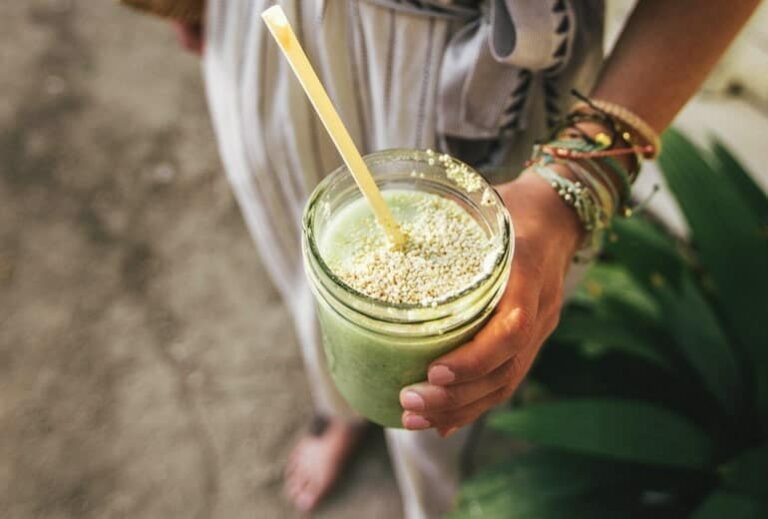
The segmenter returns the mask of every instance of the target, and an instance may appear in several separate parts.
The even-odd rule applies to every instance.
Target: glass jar
[[[366,296],[347,285],[330,270],[321,256],[318,244],[326,227],[337,212],[362,196],[346,166],[339,168],[323,180],[311,195],[304,211],[302,245],[305,270],[315,297],[324,348],[331,376],[342,395],[356,412],[385,427],[402,427],[399,393],[404,386],[425,380],[427,367],[435,359],[471,339],[492,313],[506,287],[514,248],[514,235],[510,217],[498,193],[478,174],[469,167],[469,175],[457,176],[446,167],[446,158],[430,151],[395,149],[367,155],[365,160],[380,189],[413,190],[435,194],[455,201],[476,220],[492,242],[497,253],[493,267],[487,274],[462,292],[435,305],[427,306],[389,303]]]

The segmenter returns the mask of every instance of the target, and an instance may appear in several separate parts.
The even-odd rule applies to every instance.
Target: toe
[[[318,500],[318,495],[314,491],[309,488],[307,488],[298,495],[295,500],[296,507],[300,510],[306,512],[312,510],[316,504]]]
[[[303,480],[301,483],[293,488],[290,497],[291,502],[300,510],[307,511],[313,506],[315,501],[314,494],[311,489],[311,482],[308,480]]]
[[[294,472],[286,479],[284,488],[286,496],[288,497],[293,501],[301,493],[308,482],[307,477],[306,479],[300,470],[294,470]]]

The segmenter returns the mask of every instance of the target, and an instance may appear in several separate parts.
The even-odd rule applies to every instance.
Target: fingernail
[[[429,428],[431,426],[430,422],[420,415],[407,414],[404,418],[404,424],[407,429],[417,430]]]
[[[403,408],[407,410],[416,411],[422,411],[425,407],[425,402],[423,398],[419,394],[414,391],[406,391],[401,394],[400,402]]]
[[[442,365],[438,365],[430,369],[428,375],[428,379],[431,384],[438,385],[445,385],[450,383],[454,381],[456,377],[454,373],[447,367]]]

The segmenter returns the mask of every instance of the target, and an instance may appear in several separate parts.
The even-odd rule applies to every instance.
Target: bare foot
[[[338,478],[345,463],[354,450],[367,427],[367,422],[348,422],[338,419],[330,419],[326,422],[318,424],[299,441],[290,455],[285,472],[285,492],[290,501],[300,510],[306,512],[312,510],[329,491]]]

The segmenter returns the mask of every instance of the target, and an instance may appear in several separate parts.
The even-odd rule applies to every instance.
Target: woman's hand
[[[564,278],[582,236],[581,226],[574,211],[563,202],[548,183],[531,172],[525,172],[518,180],[499,186],[498,190],[511,214],[516,236],[515,249],[508,286],[492,318],[470,342],[435,360],[428,369],[428,381],[403,388],[399,398],[403,407],[402,423],[408,429],[416,430],[434,427],[444,436],[473,421],[492,407],[509,398],[528,372],[543,342],[553,331],[558,321],[561,307]]]
[[[204,28],[202,23],[198,22],[190,22],[174,20],[171,23],[180,45],[185,49],[197,55],[201,55],[204,47]]]

